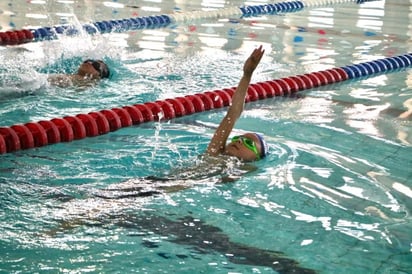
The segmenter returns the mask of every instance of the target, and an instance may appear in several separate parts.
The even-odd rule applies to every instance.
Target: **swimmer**
[[[399,115],[399,118],[403,119],[407,119],[411,117],[412,117],[412,98],[407,100],[403,103],[403,104],[406,109],[406,110]]]
[[[234,127],[235,123],[243,112],[245,99],[252,75],[260,61],[264,53],[261,45],[259,48],[255,49],[245,62],[243,68],[243,74],[232,98],[232,102],[225,116],[214,133],[204,155],[201,155],[201,161],[191,162],[189,166],[170,171],[165,177],[161,176],[151,176],[144,178],[131,179],[94,192],[92,196],[109,199],[115,199],[148,196],[164,193],[170,193],[186,189],[201,184],[229,183],[235,181],[244,174],[256,170],[255,166],[244,163],[264,159],[268,152],[268,147],[262,135],[250,132],[237,136],[232,137],[230,142],[227,145],[227,141]]]
[[[262,135],[255,133],[248,133],[238,136],[233,137],[230,142],[226,144],[235,123],[240,116],[244,108],[245,99],[252,75],[260,61],[264,53],[261,45],[259,48],[255,49],[245,62],[243,69],[243,75],[232,98],[232,102],[228,110],[226,115],[221,122],[214,134],[207,148],[206,153],[211,156],[225,155],[234,156],[244,161],[254,161],[259,160],[265,157],[268,151],[267,145]]]
[[[62,87],[78,86],[79,87],[90,86],[94,84],[100,80],[100,79],[109,78],[110,75],[110,71],[107,65],[101,60],[87,59],[80,65],[76,74],[57,74],[49,75],[48,82],[52,85]]]

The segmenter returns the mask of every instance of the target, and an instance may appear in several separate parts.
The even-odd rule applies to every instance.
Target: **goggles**
[[[256,156],[257,160],[260,160],[261,158],[257,148],[256,144],[252,139],[242,136],[234,136],[231,140],[232,143],[236,142],[240,140],[245,147],[253,152]]]

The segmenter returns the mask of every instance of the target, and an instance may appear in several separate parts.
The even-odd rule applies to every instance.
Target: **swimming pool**
[[[192,165],[202,167],[202,161],[197,157],[204,151],[215,128],[224,114],[224,109],[198,113],[162,122],[150,122],[121,129],[104,135],[0,155],[1,217],[0,272],[110,272],[177,273],[287,273],[309,271],[324,273],[407,273],[412,269],[411,197],[412,177],[411,119],[397,117],[406,110],[412,94],[410,70],[401,70],[392,73],[310,89],[292,96],[278,97],[248,103],[242,117],[236,125],[236,132],[255,131],[265,134],[272,152],[266,159],[253,164],[255,171],[244,173],[237,161],[228,161],[223,174],[236,178],[233,183],[220,184],[221,176],[212,170],[193,170]],[[1,49],[1,127],[169,98],[229,87],[237,84],[244,59],[254,47],[263,44],[266,53],[253,78],[253,83],[358,63],[410,52],[410,4],[399,0],[337,5],[284,14],[244,18],[201,19],[164,28],[76,37],[62,37],[58,40],[38,42]],[[226,8],[230,5],[223,1],[162,2],[158,1],[88,1],[82,2],[6,1],[0,4],[1,31],[82,22]],[[88,57],[105,59],[112,69],[112,78],[86,90],[63,89],[47,86],[45,78],[48,73],[73,71],[81,60]],[[143,197],[135,195],[134,188],[148,185],[147,176],[177,179],[157,182],[177,190],[166,194]],[[238,7],[245,3],[232,0],[230,6]],[[264,4],[266,1],[250,1],[245,4]]]

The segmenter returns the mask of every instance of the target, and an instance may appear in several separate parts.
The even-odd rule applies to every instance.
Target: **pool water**
[[[160,122],[156,121],[124,128],[101,136],[3,154],[0,163],[0,272],[13,272],[235,273],[412,273],[412,117],[398,117],[412,108],[411,71],[407,69],[307,90],[291,96],[277,97],[246,104],[245,110],[235,127],[235,134],[249,131],[264,133],[271,152],[263,161],[246,164],[230,158],[212,165],[200,156],[226,111],[219,109]],[[0,127],[147,102],[235,86],[240,78],[244,60],[255,47],[263,45],[266,52],[251,82],[264,81],[363,62],[410,52],[411,3],[395,0],[361,4],[340,4],[285,14],[245,18],[202,19],[161,28],[91,36],[86,35],[0,48]],[[244,5],[242,1],[164,1],[55,1],[5,1],[0,4],[0,31],[64,24],[74,24],[196,10],[211,10]],[[75,71],[79,63],[86,58],[100,58],[108,62],[112,77],[86,89],[52,87],[47,84],[47,74]],[[267,1],[249,1],[248,5],[265,4]],[[155,193],[158,188],[166,189],[165,193]]]

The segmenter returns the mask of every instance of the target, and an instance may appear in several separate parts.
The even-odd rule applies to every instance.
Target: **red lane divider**
[[[52,144],[61,142],[61,135],[59,130],[55,124],[50,121],[41,121],[37,123],[40,125],[41,130],[45,130],[44,131],[47,136],[48,144]]]
[[[17,31],[12,31],[0,32],[0,45],[16,45],[26,43],[33,41],[34,41],[34,37],[33,33],[29,30],[15,30]]]
[[[38,123],[26,123],[25,125],[29,130],[31,133],[33,137],[34,144],[33,145],[34,147],[38,147],[43,146],[48,144],[48,137],[46,132],[42,126]]]
[[[0,153],[6,153],[26,149],[43,146],[60,142],[67,142],[100,135],[125,127],[151,121],[166,120],[218,108],[229,106],[236,88],[233,87],[174,98],[98,111],[59,118],[55,118],[49,121],[33,122],[5,127],[0,127]],[[251,84],[244,102],[249,102],[279,96],[289,95],[299,91],[342,81],[349,79],[347,74],[341,67],[327,70]]]

